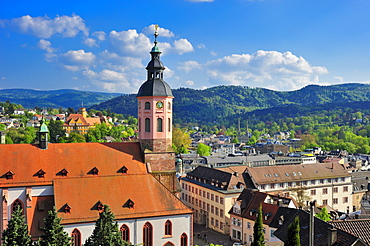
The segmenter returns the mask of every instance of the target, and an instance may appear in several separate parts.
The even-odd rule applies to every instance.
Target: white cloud
[[[43,39],[41,39],[40,41],[39,39],[38,46],[39,48],[46,51],[48,53],[53,53],[57,50],[56,49],[51,47],[51,42],[47,40]]]
[[[159,26],[157,31],[159,36],[164,37],[174,37],[174,33],[167,29],[163,28]],[[149,26],[144,28],[143,31],[146,35],[154,35],[155,31],[155,24],[153,24]]]
[[[318,75],[327,73],[328,71],[325,67],[311,66],[304,58],[295,56],[290,52],[281,53],[276,51],[266,51],[260,50],[253,54],[235,54],[211,61],[210,61],[204,65],[208,70],[209,79],[212,84],[250,85],[254,86],[272,88],[280,90],[288,90],[297,89],[309,84],[319,83]]]
[[[148,37],[141,33],[138,33],[135,29],[130,29],[130,30],[118,32],[116,31],[111,31],[109,35],[109,40],[112,47],[115,52],[125,56],[142,57],[147,57],[148,53],[150,50],[152,45]]]
[[[199,69],[201,68],[201,64],[197,63],[199,62],[193,61],[187,61],[179,64],[181,65],[177,68],[180,70],[184,70],[185,72],[189,72],[194,69]]]
[[[175,52],[181,55],[181,54],[194,51],[194,49],[190,42],[186,39],[179,39],[174,41],[174,49],[177,51]]]
[[[106,36],[106,33],[103,31],[97,31],[95,32],[94,33],[93,31],[92,36],[96,37],[99,41],[104,41]]]
[[[96,57],[92,52],[86,52],[83,50],[71,50],[59,56],[59,61],[63,64],[64,64],[67,69],[74,71],[83,70],[81,69],[86,69],[95,61]]]
[[[98,45],[95,39],[91,38],[87,38],[82,42],[89,47],[98,47]]]
[[[206,49],[206,48],[205,44],[201,43],[202,44],[198,44],[197,47],[199,49]]]
[[[128,79],[127,74],[105,69],[100,72],[96,72],[88,69],[88,70],[83,71],[83,75],[92,80],[94,84],[95,84],[105,90],[112,92],[123,91],[127,91],[132,92],[133,89],[131,85],[128,81]]]
[[[42,17],[33,17],[26,15],[18,18],[14,18],[10,20],[0,20],[0,23],[2,27],[8,26],[16,29],[22,33],[28,34],[36,36],[40,38],[49,38],[55,34],[60,34],[64,37],[75,37],[80,31],[86,36],[88,36],[88,29],[85,24],[83,19],[79,15],[65,16],[58,16],[51,20],[48,16]]]
[[[185,81],[185,85],[189,86],[193,86],[194,84],[194,82],[190,80],[186,80],[188,81]]]

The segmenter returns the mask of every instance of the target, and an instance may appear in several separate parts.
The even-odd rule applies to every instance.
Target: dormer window
[[[95,166],[93,169],[92,168],[88,174],[97,175],[98,175],[99,171]]]
[[[104,205],[99,201],[97,205],[97,210],[100,212],[102,212],[104,208]]]
[[[130,199],[128,199],[124,205],[123,206],[123,207],[130,208],[134,208],[134,204],[136,204]]]
[[[256,213],[256,209],[251,209],[250,212],[250,216],[253,216],[254,213]]]
[[[68,203],[64,205],[63,210],[65,213],[70,213],[71,212],[71,208],[68,204]]]
[[[60,171],[60,175],[63,176],[67,176],[69,172],[65,169],[63,169]]]
[[[16,174],[12,171],[10,170],[5,174],[5,178],[8,179],[13,179],[13,175]]]
[[[128,168],[125,166],[124,166],[118,171],[123,174],[127,174]]]
[[[44,172],[41,168],[35,175],[39,177],[37,178],[44,178],[44,175],[47,173],[45,172]]]
[[[265,213],[264,219],[266,220],[270,219],[269,218],[272,214],[271,213],[267,213],[266,215]]]

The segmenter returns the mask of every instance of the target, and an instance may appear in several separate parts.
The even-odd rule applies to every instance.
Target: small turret
[[[38,133],[39,141],[39,145],[40,149],[47,149],[48,147],[48,135],[49,131],[48,128],[44,122],[41,123],[40,129]]]

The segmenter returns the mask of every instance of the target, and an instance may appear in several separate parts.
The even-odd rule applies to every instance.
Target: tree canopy
[[[299,246],[301,245],[300,240],[300,223],[299,216],[296,216],[293,221],[289,226],[288,228],[286,240],[284,244],[284,246]]]
[[[67,232],[65,232],[63,227],[62,227],[60,223],[62,219],[58,217],[57,212],[55,207],[50,211],[48,211],[48,216],[44,219],[45,225],[45,227],[41,229],[43,233],[39,242],[40,246],[70,246],[71,244],[71,238],[69,237]]]
[[[20,206],[18,206],[12,214],[11,218],[8,223],[7,229],[4,230],[2,236],[3,243],[1,244],[4,246],[18,246],[22,245],[26,246],[31,245],[32,241],[28,229],[22,210]]]
[[[251,246],[264,246],[265,244],[264,234],[263,227],[263,218],[262,205],[261,203],[258,209],[256,219],[255,221],[253,231],[254,229],[253,236],[253,241],[251,244]]]

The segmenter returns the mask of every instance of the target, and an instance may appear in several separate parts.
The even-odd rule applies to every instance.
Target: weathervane
[[[157,44],[157,40],[158,32],[157,33],[158,29],[158,24],[155,24],[155,34],[154,32],[155,39],[154,43]]]

